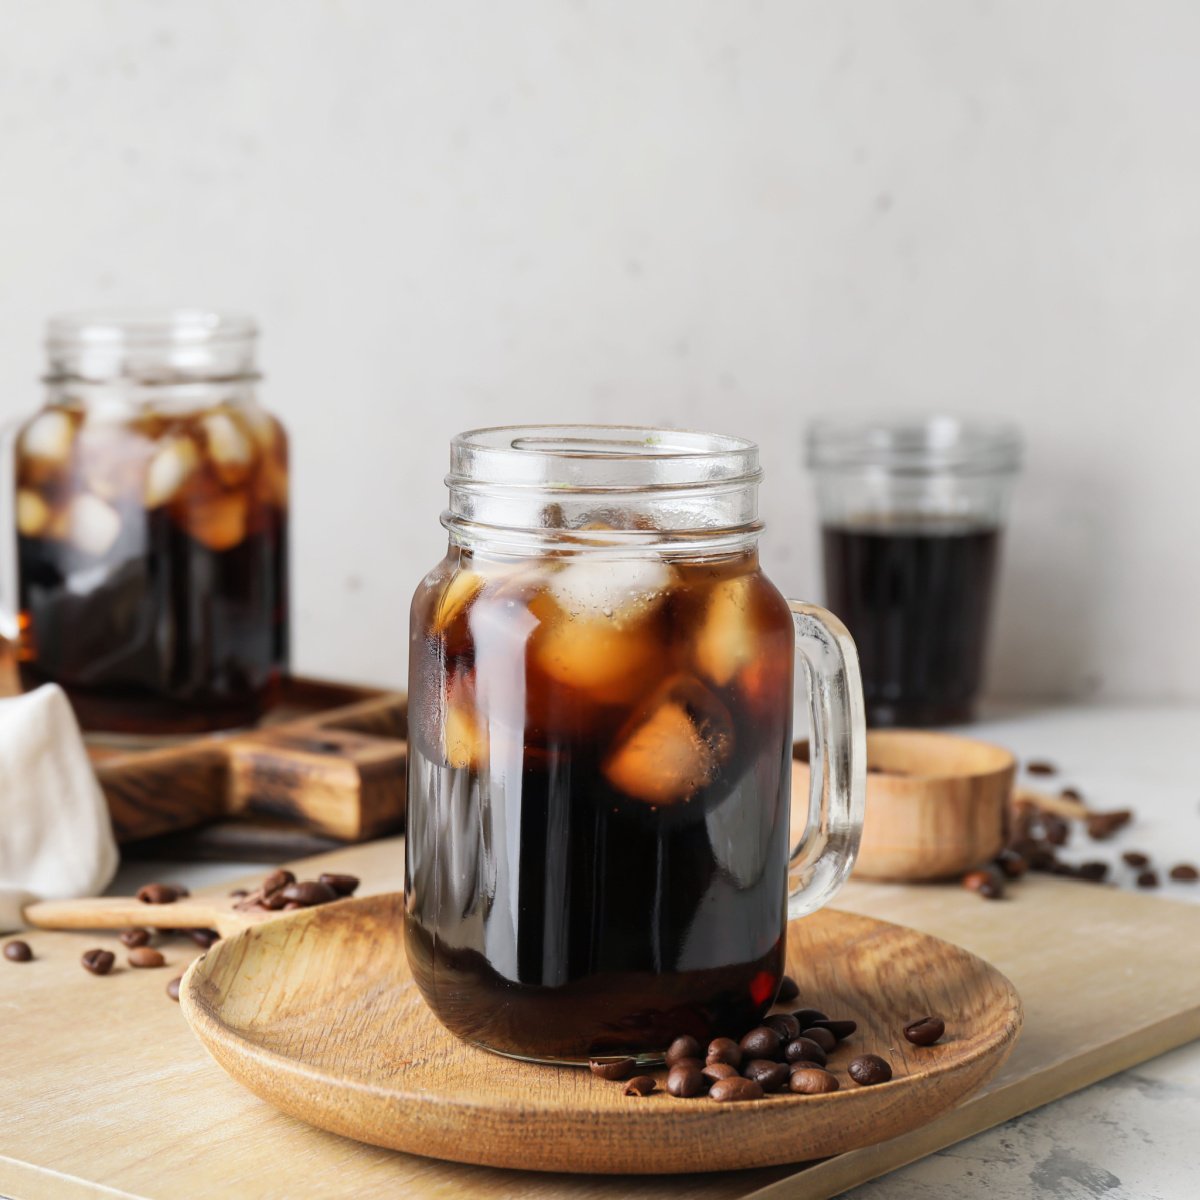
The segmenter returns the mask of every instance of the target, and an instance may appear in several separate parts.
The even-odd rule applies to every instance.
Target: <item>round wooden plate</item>
[[[791,923],[787,958],[802,995],[787,1007],[809,1006],[858,1021],[859,1030],[829,1058],[843,1090],[824,1096],[775,1095],[751,1104],[677,1099],[661,1091],[647,1098],[624,1097],[621,1085],[596,1079],[586,1070],[523,1064],[464,1044],[444,1030],[424,1004],[409,974],[403,947],[403,898],[392,893],[308,910],[249,929],[218,943],[190,967],[179,994],[187,1020],[215,1059],[232,1077],[275,1106],[314,1125],[372,1144],[471,1164],[585,1173],[671,1173],[748,1168],[824,1157],[899,1135],[948,1109],[994,1074],[1014,1044],[1021,1022],[1020,1000],[1011,984],[986,962],[949,943],[899,926],[829,909]],[[855,1053],[878,1053],[893,1063],[893,1081],[863,1089],[850,1084],[844,1068]],[[947,1020],[944,1042],[929,1048],[913,1048],[900,1034],[907,1021],[932,1012]]]

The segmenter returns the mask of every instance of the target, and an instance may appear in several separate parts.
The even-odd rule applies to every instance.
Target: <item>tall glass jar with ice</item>
[[[256,404],[255,325],[247,318],[184,310],[159,314],[69,316],[53,319],[48,328],[47,404],[14,435],[8,493],[16,536],[6,577],[19,670],[26,688],[50,680],[64,686],[86,728],[155,734],[230,727],[258,717],[286,667],[288,647],[287,558],[288,487],[287,438],[280,423]]]
[[[773,1002],[783,970],[786,919],[819,907],[837,889],[852,863],[861,821],[863,718],[854,646],[837,620],[809,605],[786,601],[761,571],[757,551],[758,448],[743,439],[674,431],[593,427],[530,427],[471,431],[452,443],[448,555],[417,588],[411,609],[409,798],[406,846],[406,941],[411,969],[427,1002],[451,1032],[492,1050],[537,1060],[577,1062],[599,1055],[657,1056],[680,1033],[705,1038],[743,1030]],[[814,785],[802,838],[791,848],[789,830],[793,657],[797,648],[808,670],[816,736]]]

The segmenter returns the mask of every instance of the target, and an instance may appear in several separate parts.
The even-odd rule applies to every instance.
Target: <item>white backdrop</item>
[[[404,678],[407,602],[415,581],[442,554],[442,481],[449,435],[474,425],[550,419],[658,422],[743,433],[764,443],[767,569],[790,593],[818,599],[814,515],[798,449],[804,423],[818,411],[928,407],[1013,416],[1031,443],[1008,544],[990,683],[995,694],[1200,699],[1200,134],[1200,7],[1191,0],[975,0],[676,0],[405,2],[354,0],[0,0],[0,419],[37,405],[41,323],[50,311],[96,305],[190,303],[252,310],[264,325],[265,400],[286,419],[294,438],[296,662],[304,670],[389,683]]]

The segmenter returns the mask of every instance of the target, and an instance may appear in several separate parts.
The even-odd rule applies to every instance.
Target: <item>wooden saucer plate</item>
[[[188,1022],[215,1060],[237,1081],[288,1114],[330,1131],[376,1145],[466,1163],[532,1170],[596,1173],[674,1173],[759,1167],[825,1157],[894,1137],[929,1121],[981,1086],[1003,1064],[1022,1024],[1020,999],[1007,979],[983,960],[943,940],[898,925],[828,909],[791,924],[788,941],[788,965],[802,992],[789,1007],[813,1007],[858,1021],[858,1032],[829,1058],[842,1090],[823,1096],[774,1095],[760,1102],[723,1104],[707,1099],[681,1100],[661,1091],[647,1098],[624,1097],[621,1086],[598,1079],[585,1070],[522,1064],[467,1045],[446,1032],[422,1001],[409,972],[403,947],[403,897],[391,893],[302,911],[245,930],[215,945],[187,971],[179,997]],[[858,1089],[844,1071],[856,1053],[878,1053],[893,1064],[894,1079],[886,1084]],[[944,1041],[928,1049],[909,1046],[900,1032],[908,1021],[927,1014],[941,1015],[948,1025]]]

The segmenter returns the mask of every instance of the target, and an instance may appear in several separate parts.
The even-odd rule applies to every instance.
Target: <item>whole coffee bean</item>
[[[822,1026],[814,1026],[801,1032],[798,1036],[813,1042],[827,1055],[832,1052],[837,1044],[837,1039],[830,1030]]]
[[[1133,868],[1144,868],[1149,866],[1150,859],[1146,854],[1135,851],[1128,851],[1122,854],[1122,859],[1125,864]]]
[[[857,1057],[848,1064],[847,1071],[851,1079],[860,1086],[870,1086],[887,1082],[892,1078],[892,1069],[889,1063],[877,1055],[868,1054]]]
[[[682,1035],[674,1040],[668,1048],[665,1057],[665,1061],[668,1066],[672,1066],[681,1059],[690,1058],[699,1059],[703,1057],[704,1051],[697,1039],[689,1035]]]
[[[1018,879],[1024,876],[1028,869],[1028,863],[1022,855],[1011,849],[1001,850],[994,863],[1008,879]]]
[[[340,898],[352,895],[359,888],[360,881],[357,877],[345,874],[323,873],[319,875],[318,882],[325,884],[331,888]]]
[[[748,1058],[773,1059],[779,1054],[782,1044],[780,1036],[776,1031],[766,1026],[759,1026],[742,1037],[739,1044],[744,1056]]]
[[[794,1073],[803,1069],[821,1070],[825,1070],[825,1064],[806,1060],[798,1060],[800,1061],[788,1064],[790,1073]]]
[[[1086,819],[1086,828],[1089,836],[1094,840],[1107,840],[1132,820],[1133,816],[1132,811],[1127,809],[1101,813],[1092,813]]]
[[[1092,882],[1101,882],[1105,880],[1109,871],[1109,864],[1098,860],[1084,861],[1077,869],[1078,878]]]
[[[784,1049],[784,1058],[790,1063],[803,1060],[815,1062],[824,1067],[827,1060],[826,1054],[820,1045],[808,1038],[802,1036],[789,1043]]]
[[[288,885],[296,882],[296,877],[290,870],[278,869],[267,876],[263,881],[261,889],[264,894],[270,894],[281,890]]]
[[[613,1060],[601,1060],[593,1059],[589,1060],[589,1068],[593,1074],[603,1079],[611,1081],[618,1081],[628,1079],[636,1065],[634,1058],[627,1057]]]
[[[674,1066],[669,1070],[666,1083],[667,1090],[671,1095],[682,1098],[698,1097],[707,1093],[711,1082],[700,1069],[680,1063]]]
[[[185,929],[185,934],[196,944],[205,949],[209,948],[221,938],[217,930],[206,928]]]
[[[728,1062],[709,1062],[702,1070],[702,1074],[712,1081],[716,1081],[737,1076],[739,1072],[737,1068]]]
[[[1066,821],[1056,815],[1047,813],[1043,815],[1042,821],[1045,840],[1053,846],[1063,846],[1069,841],[1070,827]]]
[[[182,976],[178,976],[171,980],[166,986],[166,992],[169,998],[177,1002],[179,1001],[180,988],[182,980]]]
[[[779,1035],[781,1042],[785,1044],[800,1035],[800,1024],[792,1014],[775,1014],[764,1018],[762,1025],[771,1029]]]
[[[1080,802],[1084,802],[1084,797],[1081,791],[1074,787],[1065,787],[1061,789],[1059,794],[1064,798]]]
[[[160,967],[165,964],[165,958],[159,951],[148,946],[134,947],[128,955],[128,960],[131,966],[139,968],[151,968]]]
[[[288,884],[280,893],[285,901],[297,904],[303,907],[308,907],[330,902],[337,898],[337,894],[329,885],[316,881],[304,881]]]
[[[105,975],[110,972],[115,962],[115,956],[111,951],[97,948],[85,952],[81,957],[81,961],[84,968],[91,973],[98,975]]]
[[[628,1081],[623,1089],[623,1095],[642,1097],[647,1096],[655,1092],[656,1088],[655,1080],[651,1076],[641,1075],[633,1078]]]
[[[174,885],[159,883],[148,883],[138,890],[136,894],[137,899],[142,903],[156,905],[174,903],[179,897],[179,892]]]
[[[727,1063],[735,1067],[740,1066],[743,1056],[740,1047],[732,1039],[724,1037],[717,1037],[710,1042],[706,1054],[706,1063]]]
[[[719,1102],[736,1102],[762,1099],[764,1095],[761,1085],[753,1080],[736,1076],[719,1080],[713,1084],[709,1092],[709,1098]]]
[[[261,907],[270,911],[281,911],[288,902],[283,894],[283,888],[264,894],[258,902]]]
[[[1136,883],[1139,888],[1155,888],[1159,886],[1159,877],[1157,872],[1151,868],[1140,872],[1137,876]]]
[[[1026,764],[1026,770],[1030,775],[1045,776],[1049,776],[1057,774],[1057,768],[1053,763],[1043,760],[1034,760]]]
[[[784,1004],[796,998],[799,993],[799,989],[794,979],[788,975],[784,975],[781,979],[778,991],[775,1000],[775,1004]]]
[[[997,880],[993,879],[985,882],[978,889],[978,895],[989,900],[996,900],[1004,898],[1004,886]]]
[[[19,940],[13,940],[6,943],[4,947],[4,957],[12,962],[23,963],[31,961],[33,957],[32,950],[26,942]]]
[[[961,877],[961,886],[967,890],[978,892],[996,879],[995,873],[986,869],[977,869],[968,872]]]
[[[835,1092],[839,1089],[839,1080],[827,1070],[819,1069],[803,1069],[792,1072],[788,1083],[789,1090],[794,1093],[804,1095],[825,1094]]]
[[[855,1033],[857,1029],[857,1023],[853,1020],[848,1019],[834,1020],[826,1018],[812,1023],[811,1027],[827,1029],[839,1042],[845,1040]]]
[[[792,1014],[800,1025],[801,1029],[819,1024],[829,1020],[826,1014],[818,1010],[806,1008],[803,1008],[796,1011]]]
[[[903,1032],[904,1036],[911,1044],[923,1047],[933,1045],[943,1036],[945,1029],[944,1021],[936,1017],[926,1016],[911,1022],[904,1027]]]
[[[787,1064],[771,1060],[755,1059],[743,1065],[741,1073],[744,1078],[751,1079],[758,1083],[766,1093],[778,1092],[787,1086],[790,1073]]]
[[[132,948],[145,945],[150,941],[151,933],[149,929],[142,927],[130,927],[120,931],[119,939],[125,947]]]
[[[1170,879],[1177,882],[1196,882],[1200,877],[1200,872],[1195,865],[1185,863],[1181,863],[1171,868],[1169,875]]]

